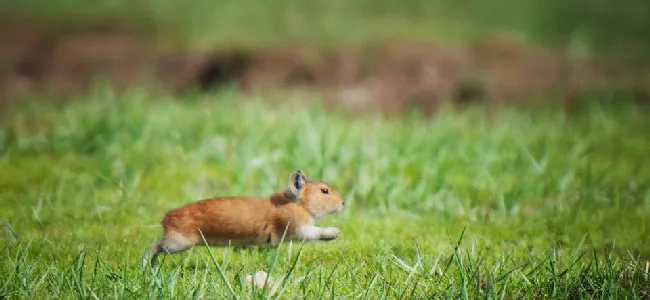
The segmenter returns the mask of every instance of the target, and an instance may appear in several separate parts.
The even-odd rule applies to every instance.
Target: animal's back
[[[197,229],[199,229],[209,244],[218,245],[226,243],[230,240],[234,244],[244,244],[258,242],[265,239],[271,229],[268,222],[271,205],[268,199],[262,198],[223,197],[198,201],[171,211],[164,217],[162,223],[166,232],[177,232],[194,239],[196,244],[203,243]]]

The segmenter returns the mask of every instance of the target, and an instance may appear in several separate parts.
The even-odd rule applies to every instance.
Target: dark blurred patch
[[[434,112],[439,103],[446,101],[462,103],[526,103],[546,93],[565,91],[565,107],[571,107],[579,91],[585,87],[605,83],[608,75],[594,61],[567,61],[562,51],[526,47],[515,38],[505,34],[489,36],[472,44],[462,47],[398,42],[328,50],[302,45],[294,45],[264,49],[218,49],[206,51],[173,50],[156,48],[148,40],[117,25],[113,28],[108,23],[80,31],[63,31],[57,35],[48,34],[29,23],[0,16],[0,96],[4,99],[18,99],[20,95],[51,90],[67,96],[88,92],[94,79],[101,78],[107,80],[116,90],[121,91],[135,87],[145,87],[173,93],[180,93],[195,88],[207,90],[235,83],[246,92],[301,87],[324,93],[326,107],[340,106],[355,112],[379,111],[389,113],[401,113],[415,107],[427,114]],[[635,87],[638,101],[646,104],[650,89]],[[640,80],[636,86],[645,87]]]
[[[204,90],[223,86],[228,84],[240,82],[242,78],[251,65],[251,58],[246,52],[233,52],[231,53],[227,53],[214,55],[204,63],[198,73],[194,83],[188,83],[198,85],[198,87]]]

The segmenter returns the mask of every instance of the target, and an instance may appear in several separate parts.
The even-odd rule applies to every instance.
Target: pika
[[[183,252],[195,246],[204,245],[201,233],[209,246],[246,245],[277,245],[284,234],[284,241],[298,240],[303,241],[331,241],[338,237],[340,230],[336,227],[323,228],[315,226],[315,222],[327,215],[343,211],[345,202],[341,195],[329,185],[321,181],[310,180],[301,170],[295,170],[289,177],[289,187],[268,197],[223,197],[201,200],[169,211],[162,220],[163,235],[160,241],[152,245],[150,250],[143,258],[143,266],[149,261],[152,265],[161,253],[173,254]]]

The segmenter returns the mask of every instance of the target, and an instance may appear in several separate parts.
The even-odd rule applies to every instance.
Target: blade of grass
[[[220,277],[224,283],[228,290],[231,296],[232,297],[236,299],[238,298],[235,293],[227,279],[223,271],[217,262],[215,257],[206,240],[200,229],[199,228],[199,232],[201,236],[201,238],[208,251],[210,255],[210,257],[220,276]]]

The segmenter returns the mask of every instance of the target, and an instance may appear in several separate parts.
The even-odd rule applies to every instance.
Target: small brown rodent
[[[329,241],[337,238],[340,231],[337,227],[320,228],[314,225],[316,221],[327,215],[339,212],[344,208],[344,200],[337,191],[324,182],[309,180],[300,169],[290,174],[289,187],[266,198],[256,197],[223,197],[201,200],[169,211],[162,220],[163,234],[161,241],[152,245],[149,259],[143,257],[143,264],[149,262],[154,263],[160,253],[179,253],[198,245],[204,245],[201,232],[209,246],[243,245],[277,245],[287,229],[284,241],[298,240],[303,241]]]

